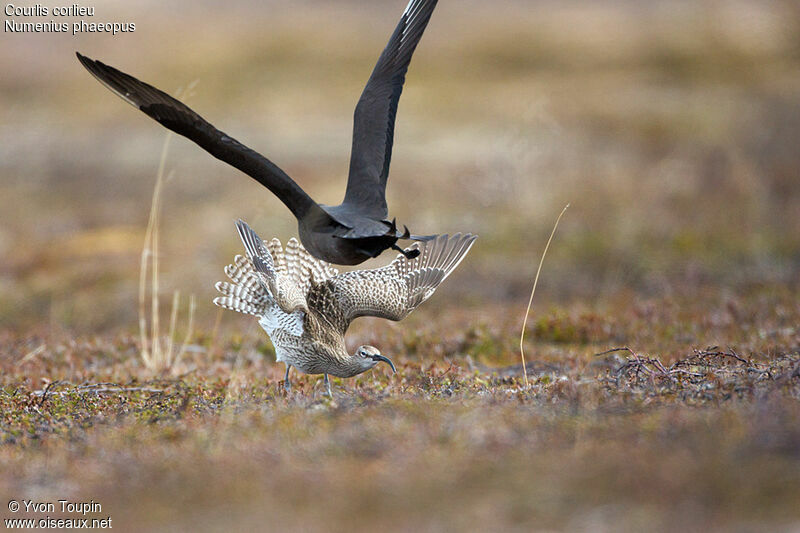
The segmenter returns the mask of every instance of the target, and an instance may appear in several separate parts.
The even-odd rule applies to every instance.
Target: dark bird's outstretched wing
[[[374,69],[355,109],[353,140],[348,182],[343,204],[357,209],[360,213],[378,219],[384,219],[388,213],[385,197],[385,191],[392,151],[395,119],[406,73],[413,53],[426,27],[438,0],[411,0]]]
[[[167,128],[193,141],[215,157],[233,166],[250,176],[273,192],[292,212],[299,219],[309,215],[325,219],[330,218],[290,177],[271,161],[217,129],[187,106],[162,91],[131,76],[105,64],[76,53],[83,66],[103,84],[122,98]]]

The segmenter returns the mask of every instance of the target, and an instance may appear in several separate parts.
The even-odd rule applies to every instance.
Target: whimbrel
[[[289,371],[293,367],[306,374],[323,374],[327,392],[331,394],[328,376],[352,377],[372,368],[383,360],[395,370],[394,364],[375,347],[363,345],[350,355],[346,349],[344,336],[351,322],[357,317],[372,316],[399,321],[432,295],[436,289],[458,265],[472,246],[477,236],[471,234],[439,235],[428,241],[412,243],[410,249],[420,252],[414,259],[408,259],[407,254],[401,254],[390,264],[381,268],[340,273],[328,263],[313,258],[295,238],[289,239],[285,250],[278,239],[274,239],[266,246],[258,235],[244,222],[239,220],[236,225],[248,256],[237,255],[225,271],[232,282],[218,282],[215,287],[223,295],[213,299],[216,305],[258,317],[260,326],[266,331],[274,346],[277,361],[286,363],[285,387],[289,389]]]
[[[397,244],[398,239],[425,240],[429,237],[411,235],[407,228],[399,230],[394,220],[389,220],[385,192],[392,152],[395,118],[407,70],[413,53],[437,4],[437,0],[411,0],[378,60],[355,109],[353,137],[348,181],[343,203],[333,206],[318,204],[280,168],[266,158],[217,129],[187,106],[158,89],[99,61],[77,54],[84,67],[102,83],[125,100],[167,128],[192,140],[215,157],[246,173],[274,193],[297,218],[300,238],[307,250],[315,257],[334,264],[355,265],[378,255],[388,248],[396,249],[411,259],[417,252],[414,248],[409,252],[403,251]]]

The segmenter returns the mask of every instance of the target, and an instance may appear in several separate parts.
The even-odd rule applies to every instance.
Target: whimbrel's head
[[[393,372],[397,372],[393,363],[389,358],[382,355],[378,349],[369,345],[362,345],[355,352],[354,357],[359,364],[363,368],[362,372],[370,369],[377,365],[380,361],[387,363],[392,368]]]

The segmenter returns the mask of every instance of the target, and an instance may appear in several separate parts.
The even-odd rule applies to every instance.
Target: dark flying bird
[[[404,251],[397,244],[398,239],[427,240],[432,237],[411,235],[406,227],[400,232],[394,220],[389,221],[385,192],[392,151],[395,117],[407,70],[413,53],[437,4],[437,0],[411,0],[374,69],[355,109],[353,139],[349,175],[343,202],[335,206],[318,204],[282,170],[269,160],[216,128],[188,107],[160,90],[114,68],[77,53],[78,58],[85,68],[112,91],[167,128],[193,141],[212,155],[242,171],[272,191],[297,218],[300,238],[306,249],[315,257],[335,264],[356,265],[391,248],[402,252],[411,260],[419,250]]]

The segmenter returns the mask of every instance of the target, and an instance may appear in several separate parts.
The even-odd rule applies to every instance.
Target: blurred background
[[[140,259],[166,130],[103,87],[76,61],[75,50],[116,67],[170,93],[194,85],[186,102],[220,129],[270,158],[320,202],[339,203],[345,189],[355,103],[405,4],[405,0],[139,0],[96,0],[94,22],[136,23],[130,34],[0,34],[0,494],[16,499],[99,501],[117,529],[191,531],[294,529],[325,531],[565,530],[570,531],[797,531],[800,466],[798,351],[800,342],[800,3],[794,1],[656,0],[441,0],[411,63],[399,109],[388,193],[390,214],[417,233],[469,231],[481,235],[471,253],[431,300],[400,324],[362,318],[348,333],[349,344],[374,343],[398,363],[397,376],[380,369],[335,385],[335,401],[322,400],[318,376],[293,377],[298,395],[282,395],[283,370],[254,320],[213,307],[214,284],[240,246],[233,220],[243,217],[265,238],[296,236],[294,217],[268,190],[181,137],[173,137],[166,160],[159,253],[162,333],[167,327],[173,290],[183,295],[177,342],[183,339],[188,294],[196,295],[195,334],[174,379],[156,379],[140,360],[137,303]],[[636,380],[619,379],[629,353],[598,358],[596,353],[623,345],[669,363],[693,354],[690,381],[635,371]],[[532,387],[520,388],[519,332],[538,260],[556,218],[566,203],[571,203],[546,258],[525,340]],[[732,356],[709,370],[697,366],[698,349],[716,343],[755,361]],[[157,388],[155,392],[98,393],[111,383]],[[388,252],[369,265],[385,264],[395,256]]]
[[[792,1],[442,1],[414,57],[399,108],[388,193],[390,214],[417,233],[472,231],[481,236],[472,253],[428,307],[433,311],[444,305],[512,307],[521,316],[539,256],[557,215],[567,202],[571,204],[545,264],[537,302],[546,306],[579,300],[589,305],[625,291],[660,295],[708,287],[733,292],[764,283],[797,284],[800,254],[800,4]],[[76,333],[136,328],[139,262],[165,129],[109,92],[81,67],[73,54],[77,49],[171,93],[198,80],[187,103],[219,128],[273,160],[321,203],[338,203],[345,190],[354,105],[403,8],[401,1],[227,1],[130,2],[97,0],[94,22],[135,22],[134,34],[1,34],[0,59],[0,328],[47,327]],[[164,189],[160,247],[162,287],[166,299],[175,290],[196,295],[198,327],[211,327],[215,319],[213,282],[223,278],[222,268],[240,248],[232,221],[241,216],[265,237],[297,235],[292,215],[270,192],[183,138],[174,138],[168,155],[167,170],[175,173]]]

